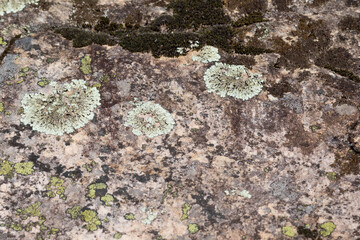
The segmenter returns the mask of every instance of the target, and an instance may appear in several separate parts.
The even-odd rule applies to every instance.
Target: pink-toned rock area
[[[0,15],[0,240],[58,239],[63,240],[119,239],[124,240],[228,240],[331,239],[360,240],[360,0],[354,0],[188,0],[42,0],[27,5],[21,11]],[[84,126],[71,133],[58,136],[44,134],[21,122],[23,111],[21,101],[26,94],[48,91],[51,82],[70,83],[72,79],[84,79],[89,87],[98,87],[102,104],[95,109],[95,117]],[[203,74],[214,62],[203,63],[192,59],[205,44],[218,48],[219,62],[235,65],[245,65],[250,72],[261,74],[264,81],[262,91],[247,101],[207,92]],[[157,103],[170,113],[175,123],[170,132],[152,138],[134,135],[132,126],[125,126],[128,112],[134,109],[134,101]],[[14,0],[1,0],[0,5],[10,4]]]

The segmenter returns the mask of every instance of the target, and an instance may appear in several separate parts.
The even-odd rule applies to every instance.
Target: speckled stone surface
[[[220,62],[245,65],[254,73],[260,73],[265,78],[262,93],[247,101],[208,93],[203,78],[205,71],[215,63],[199,63],[191,59],[197,52],[195,48],[178,57],[154,56],[148,52],[130,52],[115,40],[114,44],[92,44],[78,48],[55,30],[62,27],[71,27],[95,33],[94,27],[103,16],[118,24],[126,23],[130,29],[147,26],[160,14],[173,14],[166,1],[148,0],[85,0],[42,0],[36,5],[28,5],[20,12],[5,15],[0,18],[0,203],[0,239],[88,239],[116,239],[133,240],[168,239],[230,240],[253,239],[360,239],[360,15],[360,4],[359,0],[269,1],[226,0],[223,7],[224,13],[234,22],[255,12],[261,12],[266,20],[234,27],[234,43],[248,47],[247,53],[219,47]],[[73,133],[55,136],[33,131],[31,127],[20,122],[22,112],[21,101],[25,94],[46,90],[48,82],[70,83],[72,79],[85,79],[89,85],[98,87],[101,95],[101,106],[96,108],[94,119]],[[125,127],[127,113],[134,108],[134,100],[155,102],[170,112],[176,124],[170,133],[152,138],[134,135],[131,127]],[[80,61],[86,56],[91,57],[87,67]],[[163,33],[167,31],[166,24],[160,27]],[[255,48],[266,50],[258,53]]]

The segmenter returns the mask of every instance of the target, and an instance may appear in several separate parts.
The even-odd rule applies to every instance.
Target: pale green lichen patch
[[[29,162],[19,163],[15,163],[14,167],[14,171],[19,174],[24,175],[29,175],[33,173],[34,171],[33,166],[34,168],[34,163],[30,161]]]
[[[82,208],[81,206],[75,206],[71,208],[66,210],[66,213],[71,215],[71,218],[75,219],[76,218],[79,216]]]
[[[213,92],[222,97],[231,96],[245,101],[250,99],[257,95],[262,91],[263,83],[262,75],[257,73],[252,74],[245,66],[241,65],[230,65],[223,63],[217,63],[208,69],[207,69],[204,75],[204,80],[209,93]]]
[[[182,207],[182,213],[181,220],[184,220],[188,218],[188,213],[191,208],[191,206],[187,203],[185,203]]]
[[[41,78],[37,83],[38,86],[43,87],[44,87],[50,83],[50,81],[49,81],[45,78]]]
[[[99,190],[107,189],[107,185],[104,183],[93,183],[95,184],[90,184],[88,187],[88,194],[86,196],[93,199],[96,197],[96,191]]]
[[[1,160],[0,167],[0,175],[4,176],[8,178],[11,178],[13,175],[13,166],[12,162],[8,161],[9,160],[4,160],[0,159]]]
[[[199,228],[197,224],[195,223],[191,223],[189,224],[188,225],[188,229],[189,233],[194,234],[199,231]]]
[[[17,231],[21,231],[22,229],[22,227],[20,223],[12,223],[9,227],[14,230]]]
[[[1,114],[4,110],[4,105],[1,101],[0,103],[0,112]]]
[[[7,44],[7,43],[1,36],[0,39],[0,45],[2,46],[6,46]]]
[[[97,215],[97,212],[93,210],[89,210],[89,209],[82,210],[83,208],[79,206],[75,206],[71,208],[66,210],[66,213],[71,215],[71,219],[75,219],[79,217],[82,221],[86,223],[85,226],[85,228],[89,231],[94,231],[98,229],[98,225],[99,227],[101,224],[101,222]]]
[[[128,213],[124,215],[124,218],[127,220],[135,220],[135,217],[133,213]]]
[[[50,230],[49,234],[54,235],[58,234],[60,230],[57,228],[53,228],[53,226]]]
[[[328,236],[335,230],[336,226],[333,222],[329,221],[330,222],[326,222],[320,225],[321,231],[320,229],[320,234],[325,237]]]
[[[150,225],[156,218],[158,214],[159,213],[155,212],[152,208],[146,209],[145,207],[141,209],[143,210],[142,211],[146,213],[147,217],[145,219],[141,220],[141,222],[147,225]]]
[[[91,73],[92,72],[91,67],[91,61],[92,61],[90,56],[88,55],[84,56],[81,60],[81,64],[80,69],[82,73],[86,75]]]
[[[31,4],[36,4],[40,1],[38,0],[3,0],[1,1],[0,2],[0,16],[2,16],[9,13],[15,13],[20,11],[24,9],[26,5]]]
[[[294,237],[295,235],[295,233],[292,227],[290,226],[284,226],[282,229],[282,233],[287,236],[290,237]]]
[[[195,61],[203,63],[208,63],[220,60],[221,56],[218,53],[218,48],[211,46],[204,46],[196,56],[195,54],[192,58],[193,61]]]
[[[114,199],[113,195],[109,194],[106,194],[99,199],[103,202],[104,202],[105,205],[108,206],[112,205],[112,203],[114,200]]]
[[[60,178],[56,177],[52,177],[51,176],[50,181],[46,186],[46,195],[51,198],[55,197],[56,195],[56,194],[62,199],[66,200],[65,191],[66,187],[64,185],[64,180]]]
[[[113,236],[114,239],[120,239],[122,236],[122,234],[117,232],[117,234],[116,232]]]
[[[25,124],[31,125],[34,130],[48,134],[61,135],[74,132],[75,130],[84,126],[94,117],[94,109],[100,105],[100,92],[95,88],[87,88],[85,80],[78,80],[74,79],[71,83],[66,83],[60,86],[53,81],[50,85],[54,87],[53,91],[49,94],[46,95],[42,93],[28,94],[25,95],[21,102],[24,109],[21,120]]]
[[[21,215],[25,216],[25,220],[27,217],[34,216],[40,217],[42,216],[39,209],[37,209],[41,206],[41,202],[37,202],[27,207],[22,210],[21,209],[17,209],[17,213],[20,215]]]
[[[99,227],[101,224],[101,222],[98,217],[96,212],[92,210],[83,210],[85,211],[81,211],[80,216],[82,221],[86,222],[85,228],[89,231],[94,231],[98,229],[98,225]]]
[[[170,113],[163,108],[159,104],[155,104],[150,102],[142,102],[135,104],[136,108],[127,113],[127,119],[124,126],[129,126],[133,127],[133,131],[132,131],[135,135],[139,136],[143,134],[150,138],[169,133],[173,128],[175,123],[173,118]]]
[[[335,181],[337,178],[336,173],[334,172],[328,172],[326,175],[329,180],[331,181]]]

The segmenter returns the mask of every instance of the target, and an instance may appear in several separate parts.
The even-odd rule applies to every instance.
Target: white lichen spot
[[[36,4],[40,1],[38,0],[0,0],[0,16],[2,16],[9,13],[15,13],[20,11],[24,9],[27,4]]]
[[[262,90],[264,80],[262,79],[262,75],[257,73],[252,74],[245,66],[241,65],[230,65],[223,63],[217,63],[208,69],[207,69],[204,75],[204,79],[208,92],[214,92],[222,97],[226,97],[226,95],[241,99],[245,101],[259,94]]]
[[[149,225],[155,220],[158,214],[157,212],[153,211],[154,210],[150,208],[146,210],[146,208],[142,208],[142,211],[146,213],[147,216],[148,217],[140,221],[143,223]]]
[[[21,120],[24,124],[28,124],[35,130],[46,134],[61,135],[65,133],[70,133],[86,125],[94,116],[94,109],[100,105],[100,94],[96,87],[87,88],[85,80],[78,80],[74,79],[71,83],[66,83],[61,86],[54,82],[50,83],[53,88],[50,94],[38,93],[30,94],[26,94],[21,101],[24,111]]]
[[[212,62],[219,61],[221,57],[218,53],[218,48],[211,46],[204,46],[196,56],[195,54],[192,58],[193,61],[195,61],[203,63],[208,63]]]
[[[243,190],[239,192],[238,191],[238,195],[242,197],[245,197],[250,199],[252,196],[247,190]]]
[[[155,104],[150,102],[142,102],[135,104],[136,108],[127,113],[127,119],[124,126],[129,126],[134,127],[132,131],[135,135],[139,136],[143,134],[150,138],[152,138],[160,135],[169,133],[173,128],[175,122],[173,118],[170,113],[163,108],[159,104]]]

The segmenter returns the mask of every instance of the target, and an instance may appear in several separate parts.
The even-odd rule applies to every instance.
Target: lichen
[[[321,231],[320,229],[320,234],[325,237],[328,236],[335,230],[336,226],[333,222],[329,221],[330,222],[324,222],[324,223],[320,225]]]
[[[88,55],[84,56],[81,60],[81,65],[80,69],[82,73],[86,75],[91,73],[92,72],[91,67],[91,62],[92,60],[90,56]]]
[[[195,54],[192,58],[193,61],[195,61],[203,63],[208,63],[220,60],[221,56],[218,53],[218,48],[211,46],[204,46],[196,56]]]
[[[331,181],[335,181],[337,178],[336,173],[334,172],[328,172],[326,175],[329,180]]]
[[[37,202],[27,207],[22,210],[23,209],[17,209],[17,213],[20,215],[24,215],[26,220],[27,217],[35,216],[39,217],[42,216],[39,209],[37,209],[41,206],[41,202]]]
[[[55,197],[56,195],[57,194],[61,199],[66,200],[65,191],[66,187],[64,185],[64,180],[60,178],[56,177],[52,177],[51,176],[50,181],[46,186],[46,191],[47,189],[46,195],[51,198]]]
[[[70,214],[72,219],[73,219],[77,218],[80,214],[82,207],[80,206],[75,206],[71,208],[66,210],[66,213]]]
[[[111,204],[112,203],[109,203],[114,201],[114,199],[113,195],[109,194],[107,194],[103,196],[99,199],[107,206],[110,206]]]
[[[190,204],[186,203],[182,206],[182,213],[181,220],[184,220],[188,218],[188,213],[191,208]]]
[[[4,105],[1,101],[0,103],[0,112],[1,114],[4,110]]]
[[[199,228],[197,224],[195,223],[191,223],[189,224],[188,225],[188,229],[189,233],[194,234],[199,231]]]
[[[93,231],[97,230],[99,225],[101,225],[101,221],[99,219],[97,215],[97,212],[92,210],[85,210],[80,213],[81,219],[83,221],[87,223],[85,226],[85,228],[89,231]]]
[[[284,226],[282,229],[282,233],[287,236],[290,237],[294,237],[295,235],[295,233],[292,227],[290,226]]]
[[[2,16],[9,13],[15,13],[20,11],[24,9],[26,5],[31,4],[36,4],[40,1],[38,0],[2,0],[0,3],[0,16]]]
[[[127,220],[135,220],[135,217],[133,213],[128,213],[124,215],[124,218]]]
[[[104,183],[93,183],[95,184],[90,184],[88,187],[88,194],[86,196],[93,199],[96,197],[96,191],[99,190],[105,189],[105,190],[107,189],[107,185]]]
[[[248,100],[257,95],[262,91],[262,84],[263,82],[262,75],[257,73],[252,74],[245,66],[241,65],[230,65],[223,63],[217,63],[206,70],[204,75],[204,79],[208,92],[214,92],[222,97],[230,96],[244,100]]]
[[[156,212],[151,208],[148,209],[144,208],[141,210],[146,213],[147,217],[145,219],[141,220],[141,222],[147,225],[150,225],[156,218],[158,214],[157,212]]]
[[[11,178],[13,175],[13,166],[12,162],[11,162],[7,160],[2,160],[0,164],[0,175],[2,175],[6,177],[7,178]]]
[[[132,132],[136,135],[139,136],[143,134],[150,138],[169,133],[172,129],[175,123],[173,118],[170,113],[163,108],[159,104],[155,104],[150,102],[141,102],[136,104],[137,106],[127,114],[127,119],[124,126],[130,126],[134,127]]]
[[[122,234],[117,232],[117,234],[116,232],[113,236],[114,239],[120,239],[122,236]]]
[[[23,98],[21,103],[24,110],[21,120],[23,123],[31,125],[34,130],[48,134],[58,135],[62,135],[65,133],[71,133],[77,129],[86,125],[94,116],[94,109],[100,105],[100,96],[99,91],[95,88],[87,88],[85,80],[78,80],[74,79],[71,83],[66,83],[61,86],[53,82],[50,85],[54,87],[53,91],[47,95],[42,93],[26,94]]]
[[[43,88],[44,87],[50,83],[50,81],[49,81],[45,78],[41,78],[37,83],[37,85]]]
[[[0,38],[0,46],[6,46],[7,44],[7,43],[1,36]]]
[[[19,174],[24,175],[28,175],[33,174],[31,173],[35,170],[33,169],[34,163],[30,161],[29,162],[19,163],[15,163],[14,166],[14,171]]]
[[[57,235],[55,234],[59,233],[60,230],[57,228],[53,228],[53,226],[50,230],[50,234],[53,235]]]

